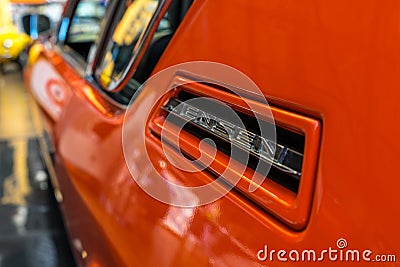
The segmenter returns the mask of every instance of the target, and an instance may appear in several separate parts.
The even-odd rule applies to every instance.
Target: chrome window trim
[[[75,68],[76,68],[83,79],[92,74],[93,65],[97,56],[99,52],[99,48],[104,37],[108,30],[107,24],[100,25],[101,27],[98,37],[95,41],[90,50],[87,61],[66,43],[68,36],[69,31],[72,24],[72,20],[79,4],[83,0],[78,0],[70,4],[72,10],[66,10],[67,13],[60,20],[58,30],[56,35],[55,48],[56,46],[62,57],[63,57]],[[109,4],[103,19],[108,20],[112,18],[113,12],[119,1],[111,0]],[[65,34],[65,39],[61,41],[58,37],[59,37],[60,32],[63,20],[68,19],[68,23],[67,28]],[[70,7],[67,5],[67,9]],[[84,68],[83,71],[80,69]],[[65,53],[66,57],[64,57]]]
[[[97,83],[91,76],[87,76],[85,71],[86,71],[76,58],[64,50],[66,49],[55,45],[53,49],[69,64],[74,68],[81,77],[83,79],[89,83],[94,88],[111,104],[120,109],[126,111],[129,105],[125,105],[118,102],[108,95],[107,94]]]
[[[108,22],[115,19],[113,16],[120,6],[118,1],[111,0],[110,2],[108,11],[105,16],[106,23],[102,26],[99,37],[95,43],[96,49],[93,53],[93,57],[88,57],[88,62],[85,61],[82,56],[65,44],[65,40],[61,42],[58,38],[54,44],[54,50],[72,66],[82,78],[88,82],[94,88],[112,105],[124,111],[128,109],[129,104],[123,104],[115,100],[109,95],[107,94],[108,90],[102,87],[98,81],[98,77],[96,71],[98,70],[97,65],[102,57],[105,49],[101,49],[106,45],[107,37],[113,38],[110,28],[113,24]],[[125,80],[135,61],[137,55],[143,48],[144,43],[149,37],[150,32],[164,7],[167,0],[161,0],[153,16],[144,33],[139,41],[141,42],[134,56],[132,56],[130,61],[119,82],[119,85]],[[80,1],[80,0],[74,3],[73,11],[69,14],[65,14],[62,18],[67,18],[71,20]],[[58,27],[57,37],[60,29]],[[69,29],[71,22],[70,22],[67,29]]]
[[[109,88],[104,88],[99,81],[101,73],[99,73],[100,70],[98,65],[104,58],[104,54],[105,50],[102,51],[103,53],[97,62],[94,63],[93,69],[94,79],[99,85],[102,89],[106,91],[111,92],[118,88],[125,80],[130,72],[135,63],[142,59],[144,53],[142,53],[141,57],[138,57],[145,47],[144,46],[149,37],[150,33],[154,27],[156,21],[159,17],[163,9],[167,0],[160,0],[158,6],[144,32],[140,37],[138,41],[138,47],[131,57],[127,66],[122,73],[121,78],[115,81],[113,79],[108,87]],[[112,33],[116,30],[114,29]]]
[[[109,31],[109,26],[105,22],[101,29],[99,36],[94,45],[96,49],[90,52],[93,56],[89,56],[87,61],[84,60],[83,57],[76,52],[66,44],[65,45],[65,40],[61,41],[57,38],[59,33],[61,24],[61,20],[66,18],[70,20],[67,31],[68,31],[71,24],[71,19],[75,12],[76,8],[80,1],[81,0],[71,3],[73,11],[68,14],[64,14],[60,21],[60,24],[55,35],[56,38],[52,40],[53,42],[53,48],[57,54],[63,58],[66,62],[74,68],[80,77],[86,81],[102,95],[109,103],[118,108],[122,110],[126,110],[128,106],[120,103],[115,100],[106,93],[92,76],[95,67],[94,65],[98,57],[100,52],[99,48],[102,47]],[[111,0],[108,8],[104,18],[107,21],[113,20],[114,13],[118,7],[119,1]]]
[[[80,55],[68,46],[64,45],[65,46],[54,45],[54,50],[72,66],[78,73],[82,78],[85,78],[85,67],[84,67],[87,63]]]

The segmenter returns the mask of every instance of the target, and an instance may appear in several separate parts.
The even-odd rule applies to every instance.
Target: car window
[[[132,56],[138,52],[140,41],[143,37],[146,30],[161,1],[157,0],[134,0],[132,3],[128,4],[126,9],[120,17],[111,38],[106,47],[106,52],[99,66],[99,78],[101,83],[107,87],[112,83],[118,83],[123,76],[124,72],[128,69]]]
[[[100,35],[101,23],[103,19],[106,12],[108,1],[100,0],[81,0],[77,5],[74,14],[73,14],[66,38],[64,44],[69,47],[86,60],[88,57],[90,49]]]
[[[138,54],[142,54],[139,62],[132,76],[126,86],[120,91],[116,93],[106,93],[118,102],[124,104],[128,104],[131,98],[141,85],[147,80],[164,51],[191,4],[192,0],[173,0],[165,13],[158,15],[162,17],[158,25],[154,25],[155,31],[150,37],[150,33],[146,33],[146,28],[150,26],[151,22],[156,20],[155,14],[162,8],[164,1],[146,0],[134,0],[126,9],[120,17],[119,21],[112,34],[102,58],[97,65],[95,72],[95,78],[105,89],[109,89],[117,85],[125,78]],[[146,47],[141,47],[141,44],[147,39],[151,39]]]

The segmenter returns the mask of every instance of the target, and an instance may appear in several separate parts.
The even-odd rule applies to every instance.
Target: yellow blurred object
[[[11,17],[11,13],[8,0],[0,0],[0,28],[13,25]]]
[[[134,0],[127,8],[113,35],[112,41],[120,47],[131,47],[130,53],[133,53],[135,49],[136,43],[144,32],[157,8],[159,0]],[[103,62],[103,68],[99,78],[103,86],[108,88],[112,81],[115,81],[121,78],[122,72],[114,72],[115,62],[115,58],[113,58],[112,52],[108,51]]]
[[[10,9],[8,0],[0,0],[0,63],[12,60],[16,60],[20,54],[31,41],[30,37],[24,33],[19,32],[12,22]]]
[[[148,24],[156,9],[159,1],[153,0],[136,0],[128,7],[120,23],[118,24],[113,37],[114,42],[121,46],[126,45],[128,46],[132,44],[135,39],[145,28]]]
[[[48,1],[46,0],[10,0],[11,3],[20,4],[28,4],[32,5],[37,4],[44,4]]]
[[[105,67],[100,75],[100,80],[103,85],[107,87],[110,85],[111,81],[111,73],[113,72],[114,68],[114,62],[112,58],[112,55],[110,51],[107,51],[107,54],[105,55],[104,62]]]
[[[23,33],[18,32],[14,26],[9,27],[1,27],[0,32],[0,62],[4,62],[12,60],[16,60],[20,54],[31,41],[30,37]]]
[[[39,43],[36,43],[30,48],[27,62],[29,66],[33,65],[37,60],[40,54],[44,49],[44,48],[43,44]]]

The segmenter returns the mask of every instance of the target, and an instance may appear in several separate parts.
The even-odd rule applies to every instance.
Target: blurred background
[[[26,63],[29,48],[37,38],[49,38],[57,26],[66,1],[20,0],[0,0],[0,267],[38,266],[42,267],[59,266],[74,266],[72,256],[59,209],[49,179],[49,174],[39,149],[39,142],[42,132],[37,108],[34,102],[24,88],[23,77],[23,67]]]

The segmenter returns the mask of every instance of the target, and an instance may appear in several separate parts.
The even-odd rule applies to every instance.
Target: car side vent
[[[193,160],[193,164],[203,164],[198,158],[207,159],[207,172],[202,173],[209,180],[222,176],[227,183],[233,182],[237,191],[244,197],[263,209],[276,218],[295,230],[303,230],[308,223],[315,181],[321,132],[321,124],[320,120],[275,106],[269,106],[258,100],[259,96],[245,90],[244,96],[240,97],[236,94],[237,90],[223,84],[197,82],[183,75],[177,75],[172,82],[173,90],[165,94],[154,107],[152,114],[148,119],[148,126],[149,132],[152,137],[176,151],[180,151],[182,155]],[[230,111],[234,111],[237,122],[221,111],[221,106],[229,107]],[[264,109],[270,109],[273,116],[273,122],[270,117],[261,115]],[[255,178],[261,182],[255,191],[249,190],[255,183]],[[266,130],[272,127],[275,122],[276,137],[273,131]],[[188,177],[186,173],[182,173],[182,177]],[[271,166],[268,173],[266,166]]]
[[[232,126],[234,122],[225,120],[218,114],[219,104],[207,98],[202,98],[201,102],[193,105],[187,104],[187,100],[194,99],[200,97],[186,91],[180,91],[177,97],[173,97],[161,108],[169,114],[174,115],[169,117],[170,121],[178,125],[185,123],[183,129],[194,136],[200,139],[209,138],[214,141],[218,150],[230,157],[231,145],[234,145],[243,150],[243,153],[250,152],[249,160],[245,163],[243,159],[248,157],[240,157],[241,153],[235,153],[234,159],[245,165],[255,171],[259,164],[271,164],[271,168],[269,173],[268,178],[289,189],[297,193],[301,174],[305,139],[303,135],[278,126],[276,128],[277,136],[275,145],[275,152],[273,156],[269,157],[268,153],[261,153],[269,148],[266,147],[270,139],[261,136],[260,125],[265,128],[272,127],[269,123],[264,121],[258,122],[255,117],[236,110],[237,114],[245,126],[245,130],[236,126]],[[228,133],[222,125],[231,125],[232,129],[232,133]]]

